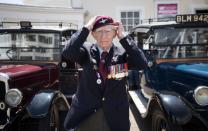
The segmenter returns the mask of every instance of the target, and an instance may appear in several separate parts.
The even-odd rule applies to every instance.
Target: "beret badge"
[[[95,23],[93,27],[92,31],[96,30],[96,29],[101,27],[107,25],[113,24],[114,22],[112,18],[108,16],[98,16],[95,21]]]

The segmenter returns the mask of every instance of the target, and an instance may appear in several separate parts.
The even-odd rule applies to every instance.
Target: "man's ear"
[[[97,39],[95,32],[92,31],[91,34],[96,41]]]
[[[92,30],[91,34],[95,39],[95,32],[93,31]]]

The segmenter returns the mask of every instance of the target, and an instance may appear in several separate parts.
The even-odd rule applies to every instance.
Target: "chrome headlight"
[[[199,105],[204,106],[208,105],[208,87],[206,86],[199,86],[195,89],[194,94],[195,101],[199,104]]]
[[[17,107],[17,106],[22,100],[22,94],[20,90],[16,89],[12,89],[8,90],[8,91],[5,96],[5,100],[8,105],[12,107]]]

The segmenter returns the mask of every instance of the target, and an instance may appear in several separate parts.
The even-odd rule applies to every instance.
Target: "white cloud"
[[[23,4],[23,0],[0,0],[0,3],[15,4]]]

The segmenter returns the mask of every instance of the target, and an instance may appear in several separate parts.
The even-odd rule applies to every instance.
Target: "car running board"
[[[144,96],[142,96],[141,92],[138,90],[132,90],[134,91],[130,90],[132,91],[128,91],[130,96],[133,101],[135,105],[139,111],[142,117],[144,117],[147,111],[146,104],[147,106],[147,100],[145,100]]]

